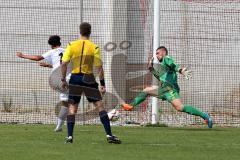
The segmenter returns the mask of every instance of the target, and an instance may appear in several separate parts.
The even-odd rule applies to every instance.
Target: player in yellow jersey
[[[100,118],[105,130],[108,143],[114,143],[118,144],[122,142],[116,137],[117,136],[112,135],[111,128],[108,115],[103,105],[102,98],[100,92],[105,92],[105,88],[104,73],[100,53],[100,49],[89,39],[91,32],[91,25],[85,22],[80,24],[80,32],[81,36],[80,39],[69,43],[65,52],[62,59],[62,86],[63,88],[67,87],[66,76],[67,66],[71,61],[72,67],[71,77],[69,83],[69,113],[67,117],[68,136],[66,139],[66,143],[73,143],[73,131],[75,123],[75,115],[77,112],[77,108],[81,98],[81,93],[84,93],[88,100],[90,102],[94,103],[95,107],[98,109]],[[98,89],[98,85],[93,74],[93,70],[94,66],[96,67],[99,75],[100,83],[100,90]]]

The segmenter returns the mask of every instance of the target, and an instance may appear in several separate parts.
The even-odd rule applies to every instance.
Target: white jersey
[[[42,55],[43,58],[49,63],[53,66],[52,70],[53,72],[56,68],[60,67],[61,64],[61,60],[64,52],[64,49],[59,47],[60,48],[57,48],[50,50]],[[60,101],[68,101],[68,95],[63,93],[61,93],[59,99],[60,97]],[[67,81],[69,81],[71,73],[70,75],[69,73],[71,72],[68,72],[67,78],[66,76]]]
[[[61,62],[61,59],[63,55],[64,51],[64,49],[59,47],[60,48],[57,48],[50,50],[42,55],[43,58],[53,66],[53,69],[51,70],[53,70],[60,66]]]

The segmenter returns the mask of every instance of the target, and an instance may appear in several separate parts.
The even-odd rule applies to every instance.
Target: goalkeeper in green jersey
[[[122,104],[123,109],[129,111],[141,103],[149,96],[153,96],[158,98],[159,99],[166,100],[178,111],[197,116],[199,116],[204,119],[210,129],[213,125],[211,117],[206,113],[202,112],[194,107],[190,105],[186,105],[182,103],[179,93],[180,89],[177,82],[177,72],[185,76],[186,79],[189,79],[191,75],[191,71],[190,71],[185,68],[180,68],[179,65],[174,62],[173,58],[169,57],[167,49],[163,46],[160,46],[156,51],[156,56],[159,62],[158,67],[154,68],[153,65],[153,57],[151,60],[148,65],[148,68],[153,75],[158,79],[160,85],[156,86],[147,87],[140,93],[139,93],[132,103],[128,104]]]

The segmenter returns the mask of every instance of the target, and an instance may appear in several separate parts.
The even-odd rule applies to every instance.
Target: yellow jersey
[[[80,40],[82,39],[71,42],[69,45],[68,45],[63,55],[62,60],[64,62],[70,62],[71,60],[72,66],[72,73],[75,74],[82,73],[86,74],[90,74],[93,73],[93,66],[99,67],[102,66],[100,51],[99,47],[98,47],[90,40]]]

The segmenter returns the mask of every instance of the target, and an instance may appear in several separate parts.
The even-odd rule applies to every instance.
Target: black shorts
[[[88,101],[91,102],[96,102],[102,100],[102,97],[100,92],[98,88],[98,83],[97,83],[93,74],[72,74],[70,78],[69,85],[69,102],[72,103],[77,104],[80,102],[81,96],[84,93],[87,98]]]

